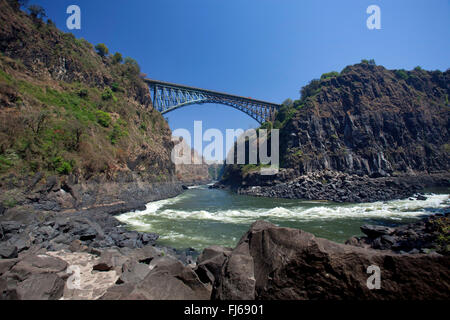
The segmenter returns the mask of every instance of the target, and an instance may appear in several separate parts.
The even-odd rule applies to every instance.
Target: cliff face
[[[450,123],[450,106],[448,100],[450,93],[450,71],[425,71],[420,68],[411,71],[393,70],[367,63],[347,67],[340,73],[334,72],[323,75],[320,80],[314,80],[302,90],[302,98],[282,107],[273,126],[280,129],[280,155],[281,169],[278,175],[261,177],[258,166],[227,166],[222,184],[234,186],[239,193],[260,196],[313,199],[356,202],[363,201],[373,201],[408,196],[424,187],[449,185],[450,153],[449,133]]]
[[[281,131],[282,156],[285,167],[294,169],[297,173],[302,174],[318,170],[329,169],[354,174],[375,177],[395,175],[401,173],[423,172],[430,173],[450,170],[449,153],[450,106],[448,100],[450,93],[450,71],[443,72],[429,72],[418,69],[410,72],[390,71],[381,66],[360,64],[346,68],[339,76],[320,81],[318,93],[306,99],[305,103],[286,124]]]
[[[181,137],[178,141],[175,141],[177,149],[179,153],[179,157],[183,157],[183,152],[190,152],[190,164],[176,164],[176,174],[179,181],[186,185],[194,185],[206,183],[210,182],[211,178],[209,172],[209,165],[206,163],[204,158],[199,156],[196,150],[192,149],[187,144]]]
[[[142,79],[139,66],[133,59],[128,58],[123,61],[120,55],[100,56],[89,42],[59,31],[51,22],[44,22],[10,6],[11,1],[1,1],[0,6],[0,190],[0,203],[7,207],[25,205],[41,210],[57,210],[119,204],[131,201],[144,202],[175,195],[182,190],[176,179],[175,168],[169,156],[173,147],[170,128],[159,112],[153,110],[148,88]]]

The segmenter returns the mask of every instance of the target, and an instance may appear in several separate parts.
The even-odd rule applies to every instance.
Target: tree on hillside
[[[283,106],[292,107],[294,104],[293,100],[289,98],[285,100],[282,104]]]
[[[305,102],[306,98],[310,97],[316,94],[320,88],[320,80],[318,79],[313,79],[309,84],[303,87],[302,88],[300,91],[301,96],[301,100]]]
[[[136,76],[140,74],[140,67],[136,60],[132,58],[128,57],[126,59],[125,57],[124,64],[126,65],[127,69],[129,75],[134,75]]]
[[[11,7],[15,10],[19,10],[22,7],[26,7],[28,3],[28,0],[7,0],[7,1]]]
[[[117,64],[122,62],[123,60],[122,54],[118,52],[117,52],[113,55],[112,60],[113,64]]]
[[[109,50],[106,46],[106,45],[102,43],[95,45],[95,49],[96,49],[98,54],[102,57],[104,57],[108,55],[109,54]]]
[[[37,19],[42,19],[46,17],[46,13],[44,8],[42,6],[36,5],[31,5],[28,7],[28,11],[29,11],[32,18]]]

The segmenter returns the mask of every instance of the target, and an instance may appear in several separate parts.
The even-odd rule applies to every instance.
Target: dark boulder
[[[17,258],[18,254],[18,251],[16,246],[12,246],[4,242],[2,243],[0,243],[0,258],[4,259],[8,259]]]
[[[161,257],[153,260],[148,267],[150,271],[143,280],[133,279],[139,281],[116,285],[110,288],[101,299],[104,300],[209,300],[211,296],[211,287],[202,283],[196,274],[191,268],[183,266],[180,261],[167,257]],[[143,265],[138,268],[144,268]]]
[[[450,257],[437,254],[398,255],[394,253],[339,244],[323,239],[317,238],[311,234],[297,229],[281,228],[269,223],[260,221],[255,223],[224,262],[220,276],[216,281],[214,299],[261,299],[292,300],[326,299],[335,300],[345,299],[358,300],[449,299],[450,273],[448,268]],[[367,269],[371,266],[380,267],[381,276],[381,288],[370,290],[367,285],[370,274]]]
[[[129,283],[137,283],[143,281],[150,271],[151,271],[148,264],[142,263],[132,262],[130,263],[125,263],[122,268],[122,273],[116,283],[118,284]]]
[[[392,233],[395,231],[391,228],[383,226],[371,225],[364,225],[360,227],[361,231],[365,234],[370,238],[376,238],[380,236],[393,234]]]
[[[21,282],[17,285],[17,300],[55,300],[59,299],[63,295],[65,284],[65,280],[56,274],[52,273],[43,273],[30,276],[25,280]]]
[[[26,253],[22,258],[7,260],[0,260],[0,299],[29,300],[55,300],[62,298],[66,280],[69,275],[65,272],[68,265],[64,260],[47,255],[39,250],[34,253]],[[29,251],[36,251],[30,249]]]
[[[218,246],[214,246],[204,249],[204,250],[197,260],[197,265],[195,271],[201,280],[205,283],[209,283],[214,284],[215,280],[219,277],[224,263],[227,257],[231,254],[232,250],[231,248],[225,248]]]

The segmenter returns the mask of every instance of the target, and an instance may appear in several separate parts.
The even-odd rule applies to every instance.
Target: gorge
[[[364,300],[425,299],[448,299],[450,290],[449,258],[450,116],[450,71],[390,70],[366,61],[324,75],[303,88],[300,99],[284,103],[273,122],[267,121],[259,129],[280,129],[280,171],[275,175],[261,175],[261,164],[208,165],[194,150],[190,155],[199,165],[175,165],[171,160],[171,153],[177,143],[165,118],[154,108],[149,90],[136,60],[96,50],[88,41],[58,30],[52,22],[39,19],[20,10],[15,0],[0,0],[0,299],[26,300],[35,299],[146,299],[230,300],[239,299],[360,299]],[[366,286],[367,269],[371,264],[382,268],[382,289],[373,291]],[[80,285],[72,288],[72,274],[66,270],[78,270]],[[213,179],[221,179],[216,184],[205,185]]]

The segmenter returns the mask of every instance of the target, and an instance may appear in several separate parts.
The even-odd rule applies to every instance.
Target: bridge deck
[[[149,84],[166,86],[167,87],[172,87],[175,89],[182,89],[193,90],[207,94],[212,94],[218,96],[226,97],[234,99],[239,99],[247,102],[256,103],[272,106],[278,109],[281,105],[270,102],[259,100],[241,96],[233,95],[221,92],[215,91],[199,88],[183,85],[166,82],[146,78],[144,81]]]

